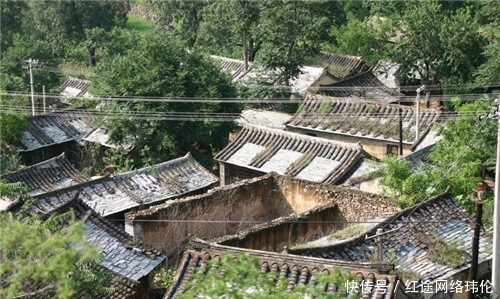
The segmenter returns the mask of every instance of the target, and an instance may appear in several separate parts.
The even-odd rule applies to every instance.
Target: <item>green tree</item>
[[[212,2],[217,2],[215,1],[202,1],[180,0],[162,1],[164,0],[147,0],[148,5],[152,8],[158,18],[158,22],[164,27],[175,33],[185,41],[189,47],[193,47],[197,40],[200,23],[203,19],[202,12],[204,8]]]
[[[27,8],[26,2],[20,1],[1,0],[0,3],[0,53],[9,47],[12,43],[15,34],[20,32],[19,30],[22,26],[24,12]]]
[[[262,1],[262,8],[260,25],[266,38],[266,43],[263,48],[260,62],[268,69],[278,71],[278,82],[288,87],[291,79],[297,77],[300,72],[300,67],[304,65],[306,58],[319,52],[321,43],[330,39],[327,29],[343,20],[343,10],[337,1],[298,1],[280,0],[278,1],[271,0],[267,1]]]
[[[470,212],[474,211],[473,198],[475,194],[474,188],[481,184],[482,179],[488,174],[492,175],[490,166],[494,165],[496,149],[497,122],[490,120],[478,120],[470,117],[471,114],[484,115],[489,112],[491,101],[486,99],[470,103],[462,103],[458,100],[453,101],[454,107],[460,116],[456,119],[449,120],[438,129],[443,138],[431,151],[429,158],[432,167],[422,166],[414,171],[409,162],[405,160],[387,159],[381,182],[386,187],[389,194],[404,207],[410,206],[443,192],[449,187],[451,192]]]
[[[89,66],[93,66],[96,64],[95,55],[95,41],[92,34],[89,34],[89,30],[96,28],[101,28],[105,30],[109,30],[113,27],[125,24],[130,6],[128,0],[122,0],[118,1],[112,0],[93,1],[77,0],[66,1],[60,0],[55,1],[51,0],[29,1],[29,20],[25,26],[33,31],[29,32],[32,39],[42,39],[50,42],[54,53],[58,53],[62,54],[65,43],[72,40],[83,41],[86,46]]]
[[[11,113],[2,107],[3,113],[0,113],[0,173],[17,170],[20,165],[20,159],[17,152],[17,146],[24,132],[28,127],[28,121],[27,116]]]
[[[347,18],[347,23],[339,27],[332,27],[330,31],[335,38],[335,42],[324,45],[324,49],[328,52],[360,56],[370,65],[374,66],[378,61],[390,59],[390,48],[389,35],[392,24],[391,20],[386,18],[370,17],[360,20],[350,13]]]
[[[355,280],[355,278],[350,276],[344,271],[338,269],[329,275],[323,275],[320,273],[316,274],[317,283],[299,284],[292,290],[287,290],[288,282],[287,278],[276,278],[277,273],[263,273],[260,269],[258,261],[250,258],[246,255],[241,255],[236,258],[229,254],[222,256],[220,263],[214,260],[208,261],[209,266],[200,268],[204,270],[211,269],[224,269],[225,275],[221,276],[218,271],[213,270],[208,272],[197,269],[185,290],[180,296],[180,298],[222,298],[241,299],[245,298],[278,299],[293,298],[291,299],[314,298],[338,298],[355,297],[342,292],[328,293],[325,287],[327,283],[339,286],[340,290],[347,280]]]
[[[486,58],[485,62],[480,67],[476,75],[476,81],[483,84],[488,84],[496,82],[500,82],[500,8],[500,3],[497,1],[489,1],[483,3],[482,9],[485,20],[482,29],[486,36],[488,41],[483,53]]]
[[[469,7],[461,8],[455,11],[444,10],[438,1],[417,1],[408,5],[403,15],[401,29],[401,38],[395,43],[393,59],[401,65],[401,73],[412,76],[417,73],[422,83],[432,85],[439,85],[447,83],[461,83],[470,81],[475,70],[482,61],[482,48],[484,44],[484,40],[479,32],[479,27]]]
[[[50,298],[74,298],[80,295],[85,298],[98,298],[108,294],[113,291],[109,286],[111,278],[111,272],[96,268],[96,264],[100,258],[100,254],[92,247],[84,242],[83,221],[76,221],[72,213],[52,216],[44,221],[34,218],[20,218],[10,213],[1,213],[0,218],[0,275],[1,279],[0,298],[30,298],[34,296]]]
[[[235,90],[227,77],[221,75],[219,69],[212,61],[196,52],[187,52],[184,43],[170,35],[163,33],[157,33],[149,36],[136,36],[136,45],[127,50],[122,56],[118,56],[98,66],[97,76],[94,81],[97,86],[95,94],[125,96],[131,97],[135,96],[189,98],[183,103],[174,102],[128,101],[124,103],[114,102],[106,105],[105,109],[112,111],[117,117],[105,119],[112,141],[127,148],[132,147],[131,157],[135,167],[157,163],[192,151],[195,155],[204,153],[210,157],[213,150],[217,151],[227,144],[228,134],[232,128],[231,123],[216,121],[208,118],[198,119],[210,113],[236,113],[240,111],[237,105],[222,101],[206,102],[193,102],[188,99],[207,98],[230,98],[235,96]],[[114,165],[130,165],[130,161],[123,161]],[[146,113],[152,113],[168,119],[150,116]],[[184,113],[184,117],[176,122],[180,113]],[[141,118],[133,117],[134,114],[144,116]]]
[[[2,54],[0,66],[0,90],[7,91],[18,91],[25,92],[29,91],[30,78],[25,61],[30,58],[37,59],[41,62],[51,64],[54,58],[49,41],[43,40],[32,40],[27,37],[17,33],[13,38],[12,45],[5,50]],[[55,73],[42,71],[36,68],[33,72],[36,93],[41,91],[44,84],[48,92],[60,86],[60,79],[59,75]]]
[[[261,12],[261,5],[258,1],[240,0],[225,0],[221,1],[213,1],[209,5],[205,6],[202,12],[203,16],[197,37],[197,47],[205,49],[209,49],[210,53],[233,57],[241,57],[247,64],[254,61],[257,54],[262,47],[264,40],[263,33],[259,28]]]

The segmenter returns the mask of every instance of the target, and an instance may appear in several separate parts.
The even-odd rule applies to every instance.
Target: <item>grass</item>
[[[153,30],[154,28],[154,24],[150,21],[144,18],[132,15],[128,15],[128,19],[126,24],[125,27],[130,30],[134,30],[145,33]]]
[[[357,235],[365,229],[366,228],[362,225],[352,225],[354,226],[349,226],[343,229],[336,232],[329,236],[328,237],[329,240],[338,240],[343,239]]]

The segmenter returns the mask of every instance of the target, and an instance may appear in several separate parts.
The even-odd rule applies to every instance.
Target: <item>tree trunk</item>
[[[95,53],[95,49],[93,48],[89,48],[88,51],[88,57],[89,67],[94,67],[96,64]]]
[[[248,55],[247,44],[246,29],[244,29],[242,33],[242,37],[243,53],[244,62],[245,70],[248,70],[248,60],[249,62]]]

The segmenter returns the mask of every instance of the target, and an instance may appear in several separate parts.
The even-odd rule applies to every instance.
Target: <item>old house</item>
[[[324,95],[334,97],[356,97],[368,99],[384,103],[396,103],[404,95],[394,90],[389,88],[376,77],[371,70],[367,71],[330,84],[319,84],[318,93]]]
[[[225,266],[223,257],[227,255],[236,257],[244,256],[257,261],[261,271],[275,278],[274,282],[278,285],[280,280],[285,280],[286,290],[292,290],[301,285],[317,284],[318,273],[325,275],[342,272],[347,276],[351,274],[372,287],[361,292],[361,288],[356,290],[348,289],[345,284],[349,281],[342,281],[342,284],[331,281],[322,286],[324,291],[341,293],[345,296],[355,291],[364,298],[377,298],[381,299],[398,298],[404,298],[404,286],[398,283],[396,276],[388,273],[391,266],[385,263],[350,263],[319,258],[308,257],[285,253],[277,253],[245,249],[220,245],[197,239],[191,242],[183,256],[173,281],[163,299],[172,299],[183,293],[186,289],[188,282],[192,282],[194,273],[207,273],[211,271],[223,272]],[[257,280],[254,287],[260,287]],[[207,263],[212,263],[210,267],[206,267]],[[201,284],[203,280],[195,282]]]
[[[213,187],[218,182],[218,178],[203,168],[189,153],[182,157],[152,166],[124,173],[119,173],[113,176],[107,176],[87,181],[77,185],[71,186],[51,192],[41,194],[36,196],[41,201],[62,204],[76,196],[100,215],[114,219],[123,219],[124,213],[133,209],[147,208],[149,206],[166,200],[204,192],[208,188]]]
[[[420,109],[417,117],[417,109],[413,107],[395,105],[355,98],[340,98],[309,94],[292,119],[287,125],[287,130],[294,132],[350,143],[360,143],[365,151],[378,158],[382,158],[388,155],[397,155],[399,151],[399,120],[401,116],[403,130],[402,134],[403,154],[407,154],[436,142],[436,134],[430,130],[434,124],[439,120],[440,112],[432,109]]]
[[[249,236],[233,242],[233,246],[247,246],[251,248],[280,251],[291,243],[302,242],[324,235],[341,226],[346,221],[363,221],[396,212],[398,208],[389,199],[327,185],[271,174],[212,189],[208,193],[181,199],[150,207],[149,209],[126,214],[126,232],[161,250],[172,258],[179,256],[192,235],[209,240],[231,235]],[[304,225],[297,223],[300,219],[315,222]]]
[[[255,177],[266,173],[273,172],[315,182],[334,184],[340,181],[343,177],[357,162],[365,157],[369,157],[359,145],[354,145],[318,138],[257,126],[245,126],[234,140],[213,158],[219,162],[221,183],[222,185],[247,178]]]
[[[369,229],[360,233],[355,237],[323,246],[304,246],[290,250],[291,253],[309,256],[327,258],[335,260],[358,261],[367,261],[375,259],[380,254],[383,260],[389,260],[393,261],[400,276],[407,281],[427,281],[434,286],[435,281],[468,280],[468,272],[471,265],[472,239],[474,231],[474,222],[472,218],[449,194],[446,193],[404,210],[393,216],[386,219]],[[479,255],[478,280],[488,279],[491,274],[492,235],[481,228]],[[381,252],[377,251],[377,239],[369,237],[376,235],[378,229],[382,229],[381,244]]]
[[[20,141],[21,145],[20,154],[23,160],[26,165],[31,165],[56,156],[64,152],[69,160],[76,164],[80,161],[80,147],[78,143],[84,135],[91,131],[95,125],[95,118],[82,107],[73,109],[66,109],[30,117],[28,127]]]
[[[357,71],[359,62],[358,60],[353,64],[347,56],[343,56],[339,59],[325,59],[333,64],[326,66],[301,66],[299,76],[290,80],[290,86],[292,94],[304,95],[310,87],[318,87],[322,84],[328,84],[339,80],[347,76],[352,72]],[[264,80],[277,86],[282,84],[274,82],[276,73],[271,70],[266,70],[261,67],[255,67],[251,62],[246,69],[245,64],[242,60],[234,59],[216,56],[211,56],[213,60],[219,63],[222,72],[230,75],[233,82],[248,85],[259,85],[259,80]],[[330,73],[330,69],[342,70],[341,72]],[[345,66],[349,70],[344,70]]]
[[[65,103],[69,104],[72,98],[82,98],[80,97],[86,98],[90,97],[88,90],[91,84],[90,81],[72,77],[68,77],[68,78],[61,86],[61,91],[60,93],[63,98],[62,101]]]
[[[4,180],[9,183],[21,182],[27,189],[26,191],[29,196],[34,196],[87,182],[88,178],[81,174],[66,158],[64,152],[63,154],[17,171],[0,175],[0,180]],[[0,205],[5,208],[14,202],[6,198],[1,198],[0,202],[4,202]]]
[[[86,234],[86,241],[95,246],[102,254],[102,258],[98,266],[102,267],[112,272],[114,276],[111,287],[114,287],[114,292],[105,298],[114,299],[145,299],[149,298],[149,294],[153,279],[153,271],[161,266],[167,258],[155,248],[143,244],[138,240],[134,240],[122,230],[96,213],[88,206],[75,196],[64,202],[47,201],[44,199],[40,199],[35,202],[26,213],[29,215],[37,215],[43,218],[48,217],[53,214],[60,214],[70,211],[74,212],[77,220],[84,220],[83,228]]]
[[[327,72],[326,77],[322,80],[321,84],[331,84],[367,71],[370,69],[370,68],[361,57],[348,55],[339,54],[331,53],[321,52],[314,58],[318,61],[314,65],[325,67]]]

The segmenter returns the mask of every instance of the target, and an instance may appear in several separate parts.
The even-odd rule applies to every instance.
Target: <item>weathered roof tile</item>
[[[261,127],[248,125],[244,127],[236,138],[214,158],[218,161],[264,172],[275,172],[311,181],[335,184],[364,154],[360,146],[336,142],[329,140]]]
[[[10,183],[21,182],[28,188],[27,194],[32,196],[79,184],[89,180],[73,167],[73,166],[66,158],[63,152],[61,155],[17,171],[0,175],[0,179],[5,180]]]
[[[78,140],[92,130],[95,123],[95,118],[83,108],[77,108],[75,109],[69,109],[30,117],[28,130],[24,132],[21,142],[22,147],[21,151],[25,152],[74,140]]]
[[[360,279],[373,281],[377,280],[386,282],[388,288],[374,288],[363,295],[363,298],[375,298],[382,299],[396,297],[397,290],[392,291],[396,286],[396,278],[394,275],[384,274],[374,268],[372,263],[348,263],[340,261],[335,261],[318,258],[299,256],[291,254],[260,251],[244,249],[214,244],[199,240],[197,240],[191,244],[191,249],[186,250],[175,277],[174,281],[165,295],[163,299],[172,299],[181,294],[185,290],[187,282],[191,281],[196,271],[203,271],[207,272],[212,271],[224,272],[224,265],[215,263],[209,268],[206,267],[207,262],[215,260],[221,261],[220,257],[227,254],[238,256],[244,254],[250,258],[258,261],[262,272],[274,272],[277,283],[281,278],[287,280],[287,289],[292,290],[301,284],[308,284],[316,282],[316,273],[322,272],[326,274],[331,273],[336,270],[341,269],[354,275],[358,275]],[[345,286],[337,286],[332,283],[324,288],[329,292],[345,292]]]
[[[60,203],[67,202],[77,193],[79,198],[101,215],[106,216],[125,211],[131,208],[149,204],[179,196],[211,186],[218,182],[218,178],[204,168],[188,153],[183,157],[141,169],[119,174],[113,177],[103,177],[89,181],[54,192],[38,195],[39,199],[46,199],[47,205],[42,208],[50,210],[57,207]]]
[[[446,279],[470,266],[469,262],[458,264],[454,266],[440,264],[432,255],[436,255],[435,242],[443,242],[449,245],[453,243],[457,248],[466,252],[471,252],[471,241],[473,233],[473,221],[471,216],[448,194],[444,194],[413,207],[407,209],[388,219],[356,238],[338,242],[329,246],[309,248],[291,249],[292,253],[309,256],[356,261],[366,261],[377,254],[373,239],[366,240],[364,235],[375,235],[378,228],[384,228],[386,232],[383,236],[384,258],[389,259],[391,254],[397,256],[395,268],[420,275],[421,279],[433,281],[442,279]],[[480,241],[480,262],[491,259],[492,255],[491,245],[493,240],[490,234],[482,230]]]
[[[339,134],[398,142],[399,138],[398,123],[399,108],[402,110],[403,134],[403,141],[407,144],[415,144],[425,136],[433,124],[439,120],[439,112],[432,109],[420,109],[420,116],[419,138],[416,142],[415,134],[416,128],[416,113],[414,107],[386,104],[354,98],[342,98],[330,97],[313,94],[308,94],[304,102],[291,120],[287,125],[287,127],[304,129],[314,131],[321,131],[335,134]]]

